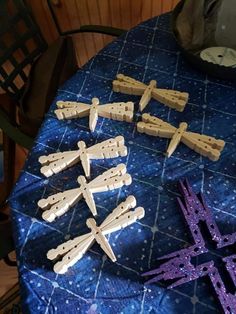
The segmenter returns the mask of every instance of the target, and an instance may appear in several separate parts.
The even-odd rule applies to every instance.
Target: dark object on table
[[[206,262],[200,262],[200,256],[209,253],[200,224],[204,222],[208,230],[208,234],[215,243],[217,249],[222,249],[234,245],[236,241],[236,233],[222,235],[217,225],[212,212],[207,205],[203,196],[201,193],[195,194],[187,180],[179,182],[180,191],[183,199],[177,198],[179,205],[187,223],[193,239],[194,244],[188,247],[166,255],[160,258],[162,260],[167,260],[157,269],[144,273],[143,276],[152,275],[155,276],[146,283],[151,283],[163,280],[172,280],[173,283],[169,285],[169,288],[173,288],[205,276],[209,277],[218,298],[225,313],[236,313],[236,299],[235,295],[229,292],[224,282],[218,269],[213,260]],[[233,284],[233,290],[235,290],[235,277],[234,272],[236,264],[235,256],[228,252],[228,257],[223,257],[222,260],[225,265]],[[198,257],[197,265],[195,265],[194,260]]]
[[[225,66],[223,60],[225,60],[224,55],[218,52],[219,47],[223,47],[227,53],[236,52],[236,43],[234,34],[234,30],[236,26],[236,18],[232,18],[236,16],[236,10],[233,5],[230,11],[228,6],[231,2],[223,0],[192,0],[188,1],[182,0],[177,5],[173,11],[172,16],[172,29],[176,40],[183,54],[189,62],[202,71],[208,74],[219,78],[232,80],[236,79],[236,66]],[[210,48],[215,46],[215,57],[213,62],[209,60],[212,56],[212,50],[210,52],[210,56],[208,61],[201,59],[200,54],[206,49]],[[209,53],[207,49],[207,55]]]

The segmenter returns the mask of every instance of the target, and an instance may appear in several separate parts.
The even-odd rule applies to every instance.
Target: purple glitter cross
[[[155,277],[147,281],[146,284],[152,283],[161,280],[171,280],[178,279],[167,288],[173,288],[180,285],[197,279],[204,276],[209,276],[218,298],[225,313],[236,313],[236,296],[231,293],[227,293],[226,288],[217,268],[215,266],[213,261],[207,262],[197,266],[195,266],[191,263],[191,259],[204,253],[208,252],[199,226],[199,222],[204,221],[210,233],[212,239],[216,244],[217,248],[223,248],[236,243],[236,233],[225,235],[221,235],[211,211],[207,206],[201,193],[196,195],[193,191],[187,180],[179,182],[180,191],[184,198],[184,202],[178,197],[178,202],[192,234],[195,244],[189,247],[161,257],[160,259],[168,259],[168,261],[164,263],[157,269],[142,274],[142,276],[155,275]],[[235,287],[236,285],[236,254],[222,258],[227,270],[232,280]]]

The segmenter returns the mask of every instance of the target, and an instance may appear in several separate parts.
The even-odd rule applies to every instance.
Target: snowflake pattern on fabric
[[[46,117],[11,196],[10,201],[21,286],[23,313],[104,313],[153,313],[164,314],[217,313],[218,309],[211,287],[201,278],[170,290],[159,283],[148,287],[144,286],[144,279],[139,275],[146,270],[155,268],[158,257],[191,245],[188,230],[183,224],[181,214],[176,209],[177,181],[184,176],[190,178],[194,189],[203,191],[213,204],[212,211],[222,234],[235,232],[236,218],[235,210],[236,184],[236,89],[233,84],[208,77],[189,66],[178,50],[174,39],[169,28],[170,15],[166,14],[149,20],[135,27],[103,49],[69,80],[60,89]],[[48,250],[71,238],[88,232],[85,222],[91,216],[84,202],[80,202],[54,223],[47,223],[42,220],[40,210],[37,206],[38,200],[61,191],[74,188],[78,176],[83,174],[83,168],[78,164],[49,178],[45,178],[40,172],[39,156],[76,149],[78,140],[84,140],[88,146],[119,135],[124,135],[128,153],[126,157],[109,160],[95,160],[91,166],[91,180],[109,168],[124,162],[134,181],[129,187],[123,187],[118,191],[98,194],[94,198],[100,213],[96,220],[99,225],[116,205],[121,202],[129,195],[135,195],[138,205],[145,208],[146,215],[142,220],[110,236],[109,241],[116,252],[117,262],[113,263],[103,256],[98,246],[93,246],[82,260],[72,267],[66,275],[56,275],[53,271],[53,264],[45,257]],[[200,156],[183,145],[168,159],[163,156],[169,141],[137,133],[136,122],[140,120],[140,113],[137,112],[139,97],[112,92],[112,82],[119,72],[146,83],[156,79],[159,88],[170,88],[190,93],[190,99],[183,113],[168,108],[152,99],[144,111],[157,116],[174,125],[186,120],[193,132],[206,133],[227,142],[219,162],[212,162]],[[88,128],[87,119],[59,121],[55,118],[56,100],[66,100],[88,102],[96,95],[102,103],[122,101],[132,101],[136,103],[134,123],[122,122],[99,118],[96,130],[91,134]]]

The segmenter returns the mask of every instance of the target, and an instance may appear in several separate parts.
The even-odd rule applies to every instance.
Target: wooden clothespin
[[[87,234],[80,236],[61,244],[57,248],[49,250],[46,257],[50,260],[58,259],[56,258],[63,256],[61,260],[54,265],[54,270],[56,273],[63,274],[67,271],[69,267],[73,266],[78,260],[80,260],[87,250],[96,242],[100,245],[101,249],[105,252],[112,261],[115,262],[116,258],[112,249],[105,235],[109,234],[126,227],[131,224],[144,217],[145,213],[144,209],[141,206],[131,211],[131,209],[136,207],[136,200],[134,196],[129,196],[124,202],[120,203],[118,207],[114,209],[112,213],[106,218],[100,226],[96,226],[96,222],[93,218],[87,219],[86,223],[88,227],[92,231]]]
[[[39,162],[43,165],[40,170],[42,174],[43,174],[47,177],[60,172],[65,169],[66,169],[80,161],[84,170],[86,177],[90,177],[90,159],[99,159],[122,157],[127,155],[127,148],[124,144],[124,136],[117,136],[117,137],[109,139],[97,144],[87,148],[84,141],[78,141],[78,150],[73,151],[61,152],[39,157]]]
[[[137,127],[138,132],[145,133],[149,135],[162,137],[167,138],[171,138],[166,154],[168,158],[172,155],[180,142],[184,143],[186,145],[191,149],[205,157],[207,157],[213,161],[217,161],[219,159],[221,151],[223,150],[225,143],[223,140],[219,140],[212,137],[200,134],[187,131],[188,124],[184,122],[179,124],[179,128],[176,128],[170,124],[165,122],[157,117],[154,117],[148,114],[142,114],[142,122],[138,122]]]
[[[130,175],[126,173],[126,166],[123,164],[119,164],[119,165],[108,170],[94,179],[88,183],[87,182],[84,176],[79,176],[77,180],[81,187],[54,194],[46,199],[41,199],[38,203],[39,208],[44,210],[42,217],[45,221],[51,222],[66,212],[74,205],[83,198],[94,216],[97,215],[96,205],[94,201],[93,194],[94,193],[102,192],[116,189],[121,187],[124,185],[131,185],[132,179]]]
[[[99,98],[92,98],[92,105],[87,104],[79,102],[63,101],[58,101],[56,106],[60,109],[55,110],[55,114],[59,120],[64,119],[80,118],[84,117],[89,116],[89,127],[92,132],[94,131],[97,123],[98,117],[102,117],[115,120],[121,121],[132,122],[133,116],[134,106],[134,102],[121,102],[105,104],[103,105],[99,105]]]
[[[119,92],[132,95],[142,95],[141,99],[139,103],[139,108],[142,112],[149,102],[151,98],[153,98],[158,101],[169,107],[181,112],[183,111],[188,101],[189,94],[185,92],[181,92],[173,90],[163,89],[157,88],[156,85],[157,84],[155,80],[150,81],[149,85],[147,85],[130,77],[126,76],[122,74],[118,74],[117,79],[113,81],[113,89],[115,92]]]

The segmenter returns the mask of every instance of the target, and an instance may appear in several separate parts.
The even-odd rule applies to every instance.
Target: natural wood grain
[[[94,0],[57,0],[58,4],[53,6],[55,12],[62,30],[66,31],[67,30],[78,28],[83,24],[93,24],[104,25],[122,28],[129,29],[142,21],[165,12],[169,11],[177,4],[179,0]],[[94,55],[113,39],[112,37],[98,34],[91,34],[87,33],[85,34],[73,35],[75,45],[77,52],[78,64],[81,66],[90,58]],[[51,43],[58,35],[52,21],[46,0],[27,0],[28,5],[29,4],[46,40]]]
[[[101,21],[101,16],[99,10],[98,1],[96,0],[91,0],[86,2],[87,6],[88,14],[88,23],[91,24],[93,23],[98,25],[103,23]],[[95,44],[95,50],[93,51],[98,51],[103,48],[103,47],[105,44],[105,40],[103,35],[97,36],[95,33],[93,36],[94,46]],[[98,12],[100,14],[95,14]]]
[[[164,1],[160,1],[152,0],[152,12],[155,12],[155,15],[161,15],[159,14],[163,13],[163,7],[162,2]]]
[[[121,27],[125,29],[129,29],[131,27],[132,13],[132,5],[131,1],[124,0],[120,0],[120,7],[121,23]],[[123,11],[122,8],[125,8]]]
[[[6,265],[2,259],[0,262],[0,279],[1,277],[0,284],[0,298],[11,288],[17,283],[18,279],[18,274],[17,267],[11,267]],[[10,258],[13,260],[15,260],[15,252],[13,252],[10,254]]]
[[[48,8],[45,7],[45,1],[31,0],[26,0],[26,2],[30,7],[34,16],[36,21],[40,28],[46,41],[50,43],[57,38],[57,35],[55,27],[52,21],[51,20],[50,14]]]
[[[135,3],[135,5],[132,5],[131,18],[131,24],[132,26],[138,24],[140,21],[140,17],[142,14],[142,2],[144,1],[140,0],[136,0]]]
[[[100,20],[99,24],[103,25],[107,25],[111,26],[112,25],[112,21],[110,13],[110,0],[96,0],[97,4],[97,11],[94,12],[93,18],[94,17],[95,19],[96,13],[97,12],[98,12],[99,16],[99,20]],[[104,44],[102,48],[111,41],[113,40],[113,37],[105,35],[99,35],[103,37],[103,42]],[[102,1],[102,6],[101,4]],[[98,36],[97,34],[96,36]],[[92,22],[92,19],[91,20]]]
[[[87,5],[87,1],[83,0],[79,1],[77,1],[77,5],[79,14],[79,17],[81,25],[88,24],[90,24],[89,13],[88,7]],[[90,33],[87,33],[86,36],[85,45],[87,52],[87,57],[88,59],[92,57],[96,52],[94,40],[94,35]]]
[[[167,12],[171,10],[172,8],[172,2],[174,1],[170,0],[164,0],[166,1],[162,1],[162,12]]]
[[[145,20],[151,17],[152,15],[152,1],[150,0],[146,0],[148,1],[142,1],[142,8],[141,17],[138,17],[142,19],[140,20]]]

